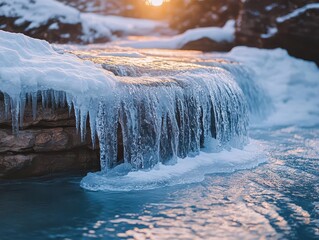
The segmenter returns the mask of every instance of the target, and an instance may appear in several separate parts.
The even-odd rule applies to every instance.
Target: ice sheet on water
[[[173,186],[183,184],[188,184],[203,181],[207,174],[220,173],[227,173],[245,169],[253,168],[266,161],[267,157],[265,153],[265,145],[261,142],[254,140],[250,140],[250,142],[243,150],[233,149],[230,151],[224,151],[217,153],[208,153],[202,152],[199,156],[182,159],[178,159],[176,164],[172,166],[167,166],[162,164],[158,164],[152,169],[148,171],[138,170],[140,171],[131,171],[131,165],[127,164],[120,165],[108,172],[91,173],[81,180],[81,187],[94,191],[127,191],[146,190],[159,188],[167,186]]]

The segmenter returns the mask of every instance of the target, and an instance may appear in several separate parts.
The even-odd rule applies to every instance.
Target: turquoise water
[[[285,127],[252,129],[250,134],[252,138],[263,141],[267,147],[268,161],[255,168],[229,173],[208,174],[202,182],[159,188],[152,190],[121,192],[93,192],[80,188],[81,177],[60,177],[52,179],[47,178],[12,182],[1,181],[0,186],[0,239],[110,239],[319,239],[319,124],[311,127]]]

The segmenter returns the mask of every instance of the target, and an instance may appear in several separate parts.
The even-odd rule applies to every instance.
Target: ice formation
[[[175,162],[177,158],[184,158],[198,155],[203,148],[207,151],[214,151],[233,147],[242,148],[247,142],[248,110],[246,96],[230,72],[219,67],[207,66],[154,57],[132,57],[117,56],[97,58],[83,57],[86,55],[78,53],[82,60],[72,54],[55,50],[46,42],[29,38],[21,34],[14,34],[0,31],[0,91],[4,93],[6,109],[4,114],[8,117],[12,117],[13,129],[17,132],[23,118],[23,111],[26,104],[31,103],[36,114],[37,100],[42,99],[42,104],[57,107],[66,105],[74,109],[77,125],[83,139],[85,137],[87,119],[89,118],[92,139],[94,143],[97,134],[100,146],[102,170],[107,171],[121,163],[127,163],[134,169],[149,169],[159,163],[170,164]],[[124,65],[129,62],[136,64]]]

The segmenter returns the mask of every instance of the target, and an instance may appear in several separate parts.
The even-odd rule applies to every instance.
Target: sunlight
[[[163,5],[164,1],[165,0],[146,0],[146,3],[152,6],[154,6],[158,7],[162,5]]]

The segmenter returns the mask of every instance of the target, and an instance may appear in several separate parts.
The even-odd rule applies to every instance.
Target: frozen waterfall
[[[69,53],[55,50],[46,42],[29,38],[22,35],[0,32],[0,49],[1,60],[0,71],[0,90],[4,95],[4,117],[12,119],[13,131],[17,134],[23,123],[24,110],[27,103],[32,105],[34,118],[36,114],[37,104],[42,101],[43,107],[57,108],[66,106],[75,113],[77,127],[83,140],[87,132],[87,120],[90,127],[92,142],[96,143],[96,136],[99,141],[102,171],[106,171],[122,163],[128,163],[133,170],[142,169],[149,169],[160,163],[173,165],[176,159],[197,156],[201,151],[212,152],[233,148],[241,148],[248,143],[247,129],[249,121],[249,112],[255,112],[262,106],[254,92],[259,87],[248,76],[246,71],[239,70],[226,62],[221,66],[218,62],[207,64],[196,62],[188,64],[185,60],[156,56],[124,55],[112,56],[96,54],[97,50],[84,52],[76,51]],[[24,44],[31,48],[24,48]]]

